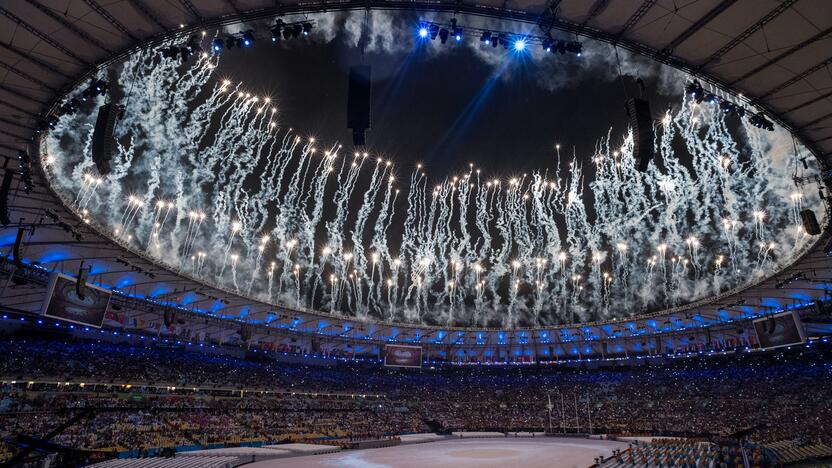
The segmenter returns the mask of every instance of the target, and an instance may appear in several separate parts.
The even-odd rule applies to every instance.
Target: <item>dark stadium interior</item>
[[[830,466],[832,462],[832,90],[832,10],[826,0],[581,0],[511,1],[15,0],[0,5],[0,467],[190,468],[441,467],[745,468]]]

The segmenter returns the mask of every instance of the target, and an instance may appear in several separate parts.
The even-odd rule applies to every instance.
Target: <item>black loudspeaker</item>
[[[101,175],[109,174],[111,170],[110,161],[111,163],[114,144],[114,130],[119,111],[112,103],[108,103],[99,108],[98,114],[92,137],[92,159]]]
[[[350,68],[349,81],[347,111],[347,127],[353,130],[353,146],[361,146],[365,145],[365,131],[370,128],[371,73],[371,69],[370,65],[358,65]]]
[[[24,233],[25,231],[23,227],[18,228],[18,229],[13,247],[13,263],[19,268],[23,268],[22,255],[22,250]]]
[[[821,234],[821,229],[814,213],[811,209],[805,209],[800,211],[800,216],[802,220],[803,226],[807,234],[812,235],[817,235]]]
[[[84,268],[82,261],[81,263],[77,277],[76,286],[76,293],[79,299],[84,300],[86,288],[85,288],[89,273],[89,268]]]
[[[251,328],[249,324],[242,324],[240,330],[240,335],[242,340],[245,341],[249,341],[251,338]]]
[[[164,323],[166,327],[169,327],[174,323],[175,319],[175,313],[174,311],[170,309],[166,309],[163,314],[164,318]]]
[[[12,180],[13,180],[13,172],[7,169],[3,177],[2,184],[0,184],[0,223],[4,226],[8,226],[10,223],[8,204]]]
[[[649,163],[654,157],[654,144],[653,146],[654,135],[652,118],[649,103],[645,100],[637,98],[631,98],[626,101],[626,107],[629,118],[630,125],[633,130],[634,140],[634,145],[633,154],[639,171],[644,172],[647,170]]]

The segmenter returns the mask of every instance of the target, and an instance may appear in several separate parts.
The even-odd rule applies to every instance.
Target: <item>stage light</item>
[[[570,42],[565,45],[565,50],[571,53],[574,53],[579,58],[582,54],[582,44],[579,42]]]
[[[445,45],[449,36],[449,31],[445,28],[440,28],[438,36],[439,34],[440,42]]]
[[[480,41],[487,45],[491,44],[491,33],[487,31],[483,32],[480,38]]]
[[[304,36],[308,36],[311,31],[312,27],[311,23],[306,22],[308,23],[302,23],[302,33]]]
[[[773,123],[766,118],[763,113],[759,113],[752,115],[749,119],[749,123],[756,127],[769,131],[773,131],[774,129]]]
[[[223,45],[223,41],[220,39],[216,39],[212,41],[212,51],[215,53],[219,53],[222,51]]]
[[[429,28],[429,36],[431,40],[435,40],[438,34],[440,29],[438,28],[440,27],[435,24],[431,24]]]
[[[495,41],[497,45],[501,45],[502,46],[506,49],[508,49],[509,45],[509,41],[503,33],[499,33]]]
[[[91,87],[91,92],[93,96],[103,95],[106,93],[109,86],[107,82],[103,80],[99,79],[91,83],[90,89]]]
[[[552,41],[549,39],[545,39],[542,43],[542,45],[543,49],[547,52],[551,52],[552,50]]]
[[[284,23],[282,19],[278,19],[275,24],[271,29],[272,38],[272,42],[276,43],[280,41],[281,37],[282,30]]]
[[[421,27],[418,32],[419,37],[422,38],[426,38],[428,35],[428,29],[425,27]]]
[[[693,97],[696,103],[700,103],[704,100],[705,96],[704,90],[702,86],[698,80],[694,80],[686,85],[686,92]]]
[[[173,46],[169,46],[171,47],[166,47],[159,50],[159,51],[163,57],[170,59],[174,58],[178,55],[179,51],[177,47]]]
[[[246,31],[242,36],[242,43],[244,47],[248,47],[252,45],[254,41],[254,39],[251,31]]]
[[[514,43],[514,49],[519,52],[525,50],[526,46],[526,41],[523,39],[517,39]]]
[[[461,41],[463,37],[463,33],[462,28],[458,27],[457,20],[456,18],[452,18],[451,21],[451,27],[453,34],[453,36],[457,42]]]

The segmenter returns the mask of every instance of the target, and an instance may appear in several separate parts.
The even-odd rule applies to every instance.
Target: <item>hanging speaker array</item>
[[[637,165],[637,169],[642,172],[646,171],[650,162],[654,157],[654,135],[653,124],[649,104],[646,100],[638,98],[631,98],[626,101],[626,107],[629,118],[630,127],[632,128],[634,141],[633,155]]]

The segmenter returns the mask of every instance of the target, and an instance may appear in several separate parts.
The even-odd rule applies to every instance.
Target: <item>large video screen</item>
[[[111,296],[111,292],[105,289],[88,284],[84,286],[84,299],[80,298],[76,291],[76,279],[64,275],[53,274],[50,279],[49,288],[41,312],[45,316],[89,326],[100,328],[102,324]]]
[[[768,349],[799,344],[805,342],[805,337],[802,325],[798,316],[791,312],[784,313],[765,318],[754,320],[754,326],[760,347],[764,349]]]
[[[384,365],[392,367],[401,367],[420,368],[422,363],[422,348],[417,346],[393,345],[385,345],[385,358]]]

